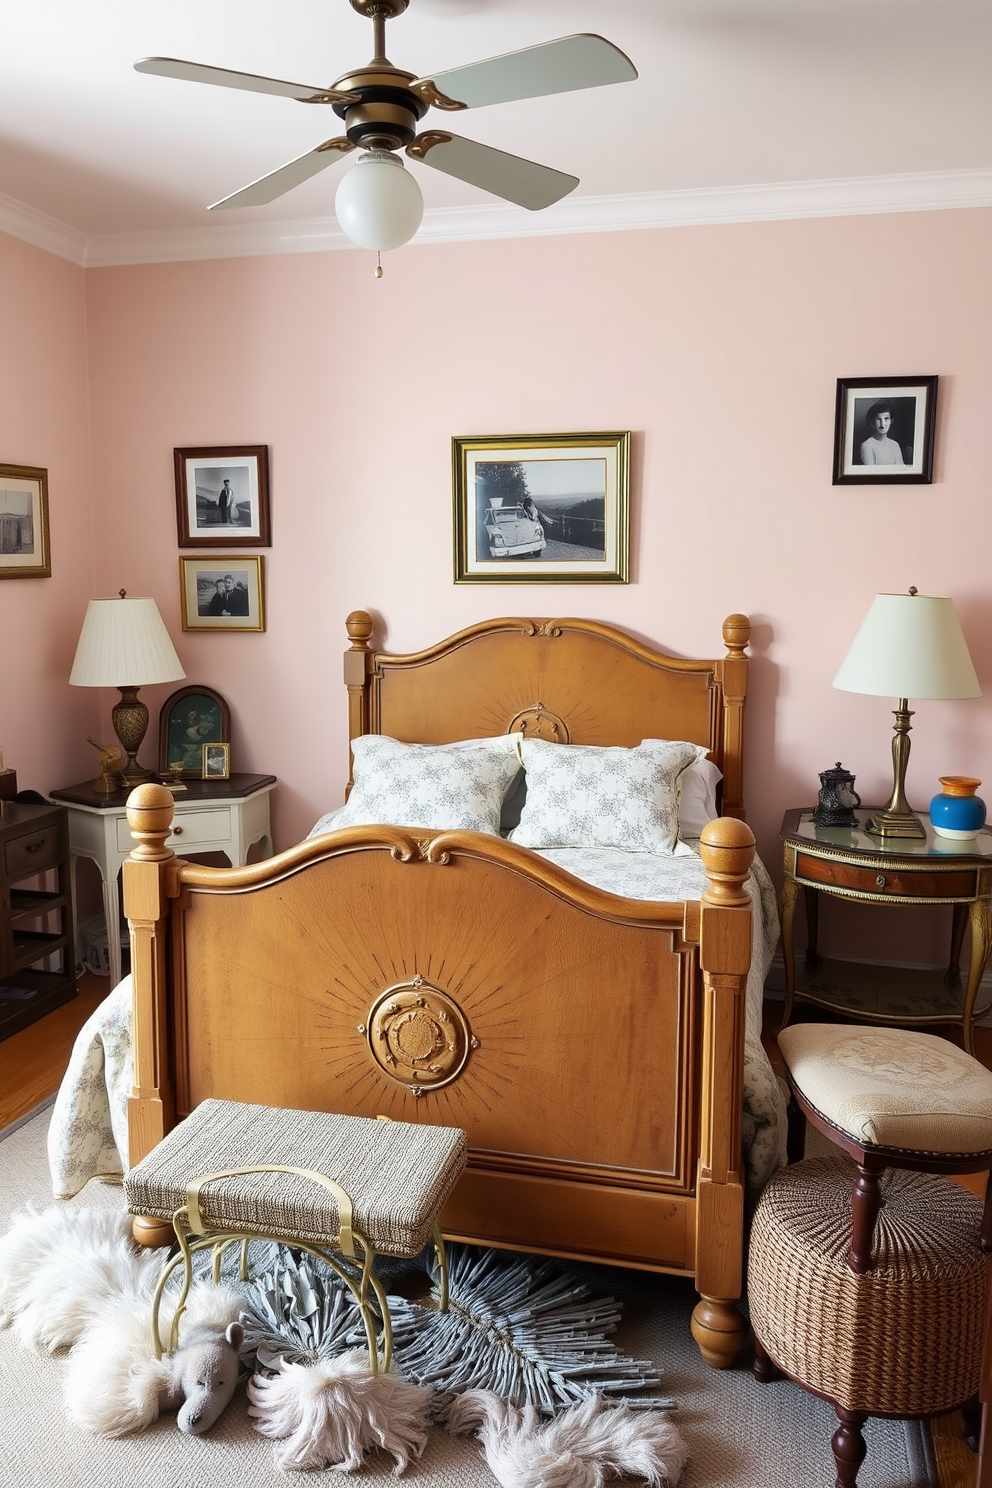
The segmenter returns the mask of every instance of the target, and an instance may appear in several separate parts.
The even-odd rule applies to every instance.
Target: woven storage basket
[[[748,1299],[754,1333],[774,1362],[794,1380],[847,1409],[871,1415],[916,1416],[949,1410],[968,1400],[978,1390],[988,1264],[977,1243],[983,1208],[976,1196],[940,1175],[890,1169],[882,1176],[882,1207],[875,1229],[872,1270],[859,1276],[847,1265],[854,1167],[845,1158],[809,1159],[779,1172],[765,1187],[755,1212],[749,1248]]]
[[[125,1197],[131,1213],[170,1219],[186,1202],[189,1182],[216,1171],[276,1163],[322,1173],[338,1182],[353,1200],[355,1229],[379,1252],[403,1256],[417,1255],[432,1238],[433,1224],[465,1165],[468,1141],[460,1129],[268,1107],[206,1099],[125,1177]],[[331,1192],[311,1180],[284,1173],[246,1174],[210,1182],[201,1190],[200,1207],[206,1227],[323,1245],[338,1229],[337,1204]]]

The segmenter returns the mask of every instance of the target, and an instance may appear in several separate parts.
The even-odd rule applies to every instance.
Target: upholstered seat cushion
[[[912,1030],[811,1024],[796,1024],[781,1031],[777,1040],[794,1086],[813,1108],[860,1144],[944,1155],[967,1155],[992,1151],[992,1074],[975,1059],[945,1039]]]
[[[266,1165],[282,1165],[326,1175],[344,1188],[353,1205],[353,1226],[378,1252],[406,1256],[418,1255],[431,1238],[434,1222],[466,1163],[467,1138],[461,1129],[294,1110],[207,1099],[171,1131],[156,1148],[130,1171],[124,1182],[129,1212],[169,1219],[186,1204],[189,1184],[207,1174]],[[291,1173],[246,1173],[209,1182],[200,1190],[199,1207],[206,1228],[324,1245],[338,1230],[338,1202],[326,1187]]]

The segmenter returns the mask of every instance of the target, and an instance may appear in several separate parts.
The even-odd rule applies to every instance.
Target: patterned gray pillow
[[[498,834],[503,798],[521,767],[518,735],[507,735],[443,745],[406,744],[384,735],[363,735],[353,741],[354,764],[353,787],[345,806],[334,815],[333,829],[356,825],[383,824],[441,830],[464,829]]]
[[[679,849],[678,834],[679,781],[684,771],[707,754],[705,747],[682,741],[646,741],[634,748],[568,745],[523,739],[522,751],[528,789],[519,825],[510,833],[510,840],[530,848],[570,847],[610,847],[633,851],[673,854]]]

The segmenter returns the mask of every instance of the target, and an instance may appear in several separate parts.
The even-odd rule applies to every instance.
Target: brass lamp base
[[[865,822],[864,830],[869,834],[881,837],[925,840],[926,830],[917,816],[913,812],[905,813],[882,810]]]

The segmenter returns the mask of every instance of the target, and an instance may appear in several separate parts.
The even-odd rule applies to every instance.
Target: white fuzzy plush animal
[[[191,1287],[176,1353],[156,1360],[151,1345],[151,1297],[165,1257],[163,1250],[143,1250],[133,1243],[127,1213],[53,1207],[41,1212],[27,1211],[15,1216],[8,1234],[0,1238],[0,1326],[10,1326],[24,1346],[50,1352],[70,1348],[64,1383],[67,1413],[81,1428],[104,1436],[121,1436],[150,1425],[162,1410],[178,1409],[178,1425],[189,1434],[202,1434],[217,1420],[236,1390],[243,1329],[237,1320],[241,1299],[230,1289],[197,1282]],[[171,1327],[171,1313],[163,1306],[161,1324],[164,1342]]]

